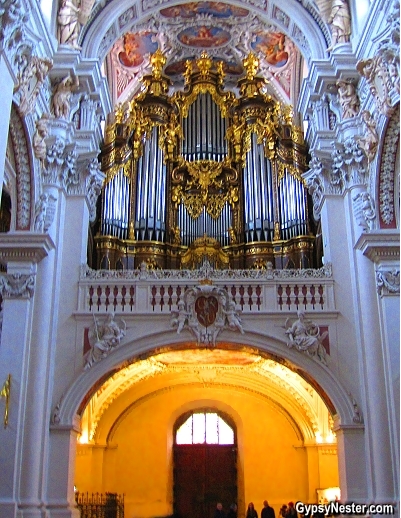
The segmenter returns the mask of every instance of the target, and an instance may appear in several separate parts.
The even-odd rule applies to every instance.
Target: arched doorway
[[[186,518],[205,518],[212,517],[217,502],[221,502],[226,510],[231,503],[236,503],[238,499],[237,490],[237,454],[235,426],[229,417],[222,415],[214,409],[201,409],[180,416],[175,425],[174,436],[174,454],[173,458],[174,466],[174,513],[177,517]]]
[[[219,348],[184,348],[171,347],[159,349],[115,372],[107,380],[100,378],[80,407],[81,431],[77,446],[76,469],[74,481],[79,491],[124,493],[126,514],[146,517],[171,515],[174,511],[174,452],[177,427],[183,423],[182,418],[204,409],[212,409],[224,418],[234,431],[236,455],[238,509],[240,513],[245,512],[247,502],[253,501],[258,508],[266,497],[277,512],[283,502],[291,500],[316,501],[316,489],[338,486],[337,446],[332,430],[332,409],[311,384],[297,373],[259,349],[222,343]],[[217,501],[225,499],[216,494],[207,494],[212,512]],[[226,510],[235,497],[227,496]],[[293,466],[289,474],[287,465]]]

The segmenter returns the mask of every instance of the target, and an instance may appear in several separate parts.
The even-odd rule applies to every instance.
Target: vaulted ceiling
[[[268,91],[282,102],[295,105],[302,79],[308,68],[308,62],[312,57],[325,58],[330,38],[329,26],[324,21],[331,0],[317,0],[319,5],[307,0],[287,0],[284,4],[274,0],[246,0],[228,3],[224,2],[202,1],[187,2],[148,0],[128,1],[104,0],[96,3],[81,36],[83,53],[91,57],[95,54],[104,61],[104,71],[108,81],[113,104],[128,101],[139,88],[142,76],[150,71],[149,56],[160,48],[167,58],[165,74],[169,76],[174,87],[179,87],[185,67],[185,61],[196,59],[204,49],[216,61],[223,61],[226,75],[226,87],[233,88],[243,73],[242,60],[252,51],[260,60],[260,74],[265,77]]]

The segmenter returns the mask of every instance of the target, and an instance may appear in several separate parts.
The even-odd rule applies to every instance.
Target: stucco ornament
[[[36,100],[49,72],[53,65],[53,60],[46,58],[40,58],[36,56],[32,56],[28,62],[21,66],[16,89],[16,93],[20,100],[18,108],[20,115],[25,116],[32,112],[35,106]]]
[[[70,74],[61,80],[55,87],[52,101],[54,114],[56,118],[61,118],[66,120],[70,119],[71,98],[73,94],[73,92],[77,90],[79,86],[79,81],[77,75],[73,78]]]
[[[32,141],[32,145],[35,157],[40,161],[42,167],[44,167],[44,163],[46,158],[47,152],[47,147],[45,139],[48,135],[48,130],[47,126],[48,122],[48,116],[43,113],[42,117],[35,122],[36,129]]]
[[[84,358],[85,362],[84,369],[89,369],[93,364],[98,362],[107,357],[120,343],[122,339],[126,334],[126,322],[122,319],[116,321],[113,313],[109,313],[103,322],[99,322],[94,315],[94,324],[89,334],[89,340],[91,345],[91,349],[87,353]]]
[[[289,318],[286,319],[285,326],[285,333],[288,338],[287,345],[290,349],[294,347],[299,351],[304,352],[313,357],[315,357],[324,364],[327,365],[327,354],[322,342],[328,335],[327,331],[321,334],[320,333],[320,327],[309,319],[305,318],[305,312],[299,309],[297,313],[298,319],[291,323]]]
[[[339,102],[341,106],[342,110],[342,115],[343,119],[351,118],[357,116],[359,112],[360,102],[358,96],[356,92],[356,88],[352,81],[348,80],[338,80],[336,84],[338,88],[338,94]]]
[[[364,230],[369,230],[373,229],[376,216],[375,204],[373,199],[367,191],[362,191],[352,198],[353,204],[353,209],[355,220],[357,221],[358,225],[364,228]]]
[[[372,115],[367,109],[362,112],[362,118],[365,127],[363,136],[357,138],[357,142],[364,151],[370,164],[373,161],[376,155],[379,141],[379,137],[376,128],[376,122]]]
[[[47,232],[53,222],[54,218],[56,205],[55,204],[57,198],[50,194],[42,193],[36,203],[35,208],[35,217],[34,228],[35,232]]]
[[[357,69],[361,76],[365,77],[366,81],[370,88],[370,92],[375,99],[376,105],[380,112],[387,117],[391,116],[394,110],[391,100],[390,91],[392,88],[390,77],[390,73],[386,64],[378,53],[375,57],[359,61],[357,64]]]
[[[2,274],[0,277],[0,292],[3,298],[31,298],[34,292],[35,280],[35,275],[31,274],[30,275],[18,273],[13,274]]]
[[[381,270],[376,272],[376,284],[378,293],[381,297],[386,294],[400,294],[400,271],[396,269],[392,270],[386,270],[388,271]]]
[[[182,299],[177,302],[177,310],[172,310],[171,315],[171,326],[176,328],[178,335],[185,329],[189,330],[196,339],[198,344],[215,345],[218,336],[222,330],[227,329],[244,333],[239,311],[236,307],[235,303],[224,288],[213,286],[209,284],[204,284],[186,290]]]
[[[331,11],[328,20],[331,29],[332,39],[331,46],[326,50],[331,51],[336,44],[349,42],[351,31],[351,19],[348,5],[346,0],[333,0],[331,6]]]

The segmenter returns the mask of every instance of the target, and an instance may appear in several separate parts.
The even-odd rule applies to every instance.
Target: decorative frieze
[[[400,272],[397,268],[390,271],[388,270],[380,270],[376,272],[376,280],[377,292],[381,297],[385,295],[394,294],[400,294]]]
[[[18,273],[12,274],[0,274],[0,292],[3,298],[30,298],[33,296],[35,284],[35,275],[30,273],[30,275]]]

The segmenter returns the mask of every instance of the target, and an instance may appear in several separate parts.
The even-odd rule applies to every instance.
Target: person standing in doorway
[[[251,501],[248,505],[246,516],[246,518],[258,518],[258,514],[254,507],[253,501],[252,503]]]
[[[217,503],[214,515],[214,518],[226,518],[224,512],[222,503],[218,502],[220,503]]]
[[[230,508],[226,516],[226,518],[237,518],[237,505],[234,503],[233,502],[230,506]]]
[[[261,512],[261,518],[275,518],[275,513],[274,509],[270,506],[269,505],[267,500],[266,499],[263,503],[263,507],[264,506]]]

